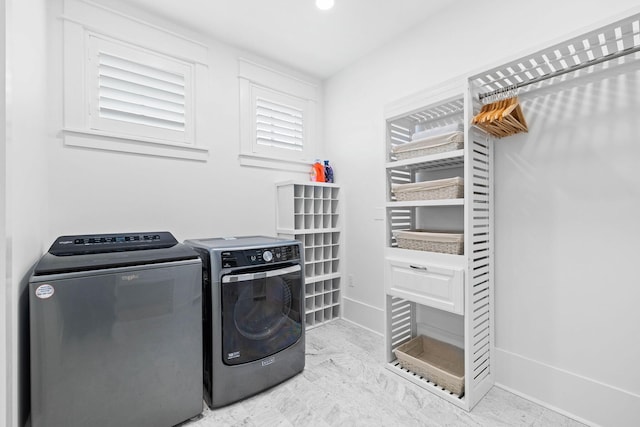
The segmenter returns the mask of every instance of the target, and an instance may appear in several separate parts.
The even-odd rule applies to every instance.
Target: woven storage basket
[[[460,348],[427,336],[421,335],[396,348],[394,352],[401,366],[411,371],[457,395],[462,395],[464,391],[464,350]]]
[[[393,147],[392,151],[398,160],[402,160],[407,159],[450,151],[461,149],[464,147],[464,132],[456,131],[450,133],[434,136],[404,144]]]
[[[408,184],[394,184],[391,191],[395,194],[397,201],[433,200],[442,199],[454,199],[464,197],[464,182],[462,178],[458,177],[444,179]]]
[[[420,230],[403,230],[399,231],[393,231],[399,248],[451,254],[463,254],[464,250],[464,239],[463,234],[453,233],[437,233]]]

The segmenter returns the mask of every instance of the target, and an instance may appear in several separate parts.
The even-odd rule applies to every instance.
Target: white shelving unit
[[[547,91],[569,79],[589,80],[601,71],[621,67],[634,67],[640,55],[640,15],[636,14],[570,38],[477,74],[401,100],[387,106],[385,113],[387,135],[385,148],[387,180],[385,271],[386,321],[385,341],[388,369],[466,410],[471,410],[495,383],[492,365],[494,350],[493,240],[493,146],[498,140],[469,125],[471,118],[481,110],[483,98],[517,88],[521,97],[531,97],[535,91]],[[393,350],[419,335],[427,335],[464,349],[464,392],[458,395],[451,392],[422,376],[400,366]],[[464,124],[465,149],[401,160],[393,157],[391,147],[408,143],[417,126],[428,130],[454,123]],[[464,253],[456,255],[401,249],[393,236],[393,231],[406,229],[453,230],[464,235]],[[406,202],[396,202],[391,192],[391,184],[454,177],[464,177],[464,199]]]
[[[483,133],[469,127],[469,101],[465,81],[461,80],[399,101],[386,107],[387,142],[385,146],[387,182],[386,223],[387,233],[385,253],[386,343],[387,367],[395,373],[466,410],[470,410],[488,391],[494,383],[491,367],[491,355],[493,351],[492,238],[492,176],[491,169],[492,149]],[[422,376],[402,367],[393,350],[419,335],[425,335],[464,349],[464,392],[455,394]],[[454,124],[464,125],[464,148],[420,157],[396,160],[391,147],[410,142],[412,134],[419,130],[436,128]],[[464,253],[459,255],[405,249],[399,248],[394,235],[395,230],[424,229],[435,232],[454,232],[464,234]],[[392,184],[419,182],[454,177],[464,178],[464,198],[453,199],[407,201],[397,202],[391,191]]]
[[[339,186],[334,184],[289,181],[276,184],[277,198],[277,210],[276,214],[277,232],[279,236],[296,239],[302,242],[304,246],[305,280],[305,312],[306,328],[311,329],[340,317],[341,309],[340,237],[341,233],[339,211]]]

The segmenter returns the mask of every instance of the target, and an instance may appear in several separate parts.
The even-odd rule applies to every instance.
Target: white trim
[[[341,318],[342,322],[343,321],[359,327],[360,328],[368,331],[382,338],[384,337],[384,334],[380,332],[371,329],[367,327],[357,323],[349,319],[342,317]]]
[[[548,403],[516,390],[503,384],[497,382],[493,385],[497,387],[522,398],[538,405],[572,419],[588,426],[595,427],[600,427],[599,425],[577,416],[567,411],[549,404]]]
[[[640,395],[606,383],[572,372],[568,370],[556,367],[522,355],[502,349],[496,349],[506,355],[519,358],[528,362],[529,363],[534,363],[542,367],[556,371],[565,375],[569,375],[584,381],[588,381],[599,386],[608,388],[614,391],[640,400]]]
[[[209,156],[209,152],[207,148],[188,145],[171,144],[148,138],[144,138],[121,136],[114,136],[114,134],[90,130],[81,130],[66,128],[64,130],[64,146],[77,147],[146,155],[152,156],[173,158],[189,160],[207,161]]]
[[[264,155],[250,154],[241,154],[237,155],[241,166],[249,166],[270,169],[275,169],[294,172],[305,173],[309,174],[312,164],[308,162],[281,158],[275,158]]]
[[[500,348],[495,348],[493,363],[496,383],[505,388],[527,399],[590,425],[635,425],[640,418],[640,395],[567,370],[550,365]],[[595,406],[592,402],[599,402]]]
[[[184,143],[182,144],[160,139],[148,137],[140,137],[121,134],[116,134],[112,132],[108,132],[90,129],[83,129],[64,127],[62,130],[66,133],[72,133],[98,136],[108,138],[115,138],[119,139],[143,142],[153,144],[168,146],[180,149],[190,150],[208,153],[209,149],[207,147]]]
[[[384,331],[385,317],[384,309],[344,296],[342,298],[342,319],[350,321],[350,322],[373,332],[383,335],[383,333],[377,331]],[[344,293],[349,288],[343,288]],[[347,318],[346,314],[350,314]]]
[[[313,83],[275,69],[239,56],[238,61],[239,70],[238,76],[253,82],[259,83],[259,85],[273,89],[277,91],[288,93],[304,99],[318,101],[319,99],[319,84]]]
[[[208,66],[205,55],[203,58],[190,57],[180,54],[173,53],[163,50],[155,49],[160,53],[188,62],[195,63],[206,66]],[[63,14],[60,18],[64,21],[81,26],[88,31],[107,35],[100,27],[86,24],[77,19],[74,19]],[[122,42],[127,42],[127,39],[120,37],[116,34],[108,34],[108,36],[115,40]],[[148,24],[143,21],[139,22],[155,29],[162,30],[161,28]],[[178,37],[181,37],[171,32],[165,31],[168,34]],[[138,21],[134,18],[128,17],[131,21]],[[126,15],[122,15],[123,17],[127,17]],[[200,42],[192,42],[196,44]]]
[[[158,30],[182,39],[191,43],[198,44],[207,49],[207,45],[203,43],[175,32],[166,29],[153,24],[141,19],[137,18],[131,16],[96,2],[89,0],[78,0],[87,4],[104,10],[114,14],[136,22],[157,30]]]
[[[74,23],[121,40],[130,42],[135,39],[136,44],[155,50],[166,48],[166,40],[170,39],[174,43],[178,42],[181,46],[175,51],[165,51],[169,56],[184,55],[185,59],[207,65],[208,51],[208,45],[189,38],[146,21],[118,11],[89,0],[64,0],[64,12],[60,19]],[[134,38],[127,38],[122,35],[133,28],[138,36]],[[140,31],[139,25],[145,26],[151,33]]]

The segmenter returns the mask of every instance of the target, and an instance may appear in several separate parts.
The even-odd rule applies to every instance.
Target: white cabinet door
[[[464,270],[460,268],[430,264],[423,261],[394,258],[387,257],[385,261],[385,282],[388,294],[420,303],[429,306],[458,314],[463,314],[464,306],[463,288],[464,284]]]

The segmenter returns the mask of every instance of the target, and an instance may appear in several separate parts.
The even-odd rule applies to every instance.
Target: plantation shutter
[[[303,110],[268,99],[256,97],[256,143],[260,145],[299,151],[303,150],[304,141]]]
[[[185,76],[156,68],[99,51],[98,58],[98,113],[100,117],[113,120],[173,131],[184,132],[186,127],[185,108]]]

